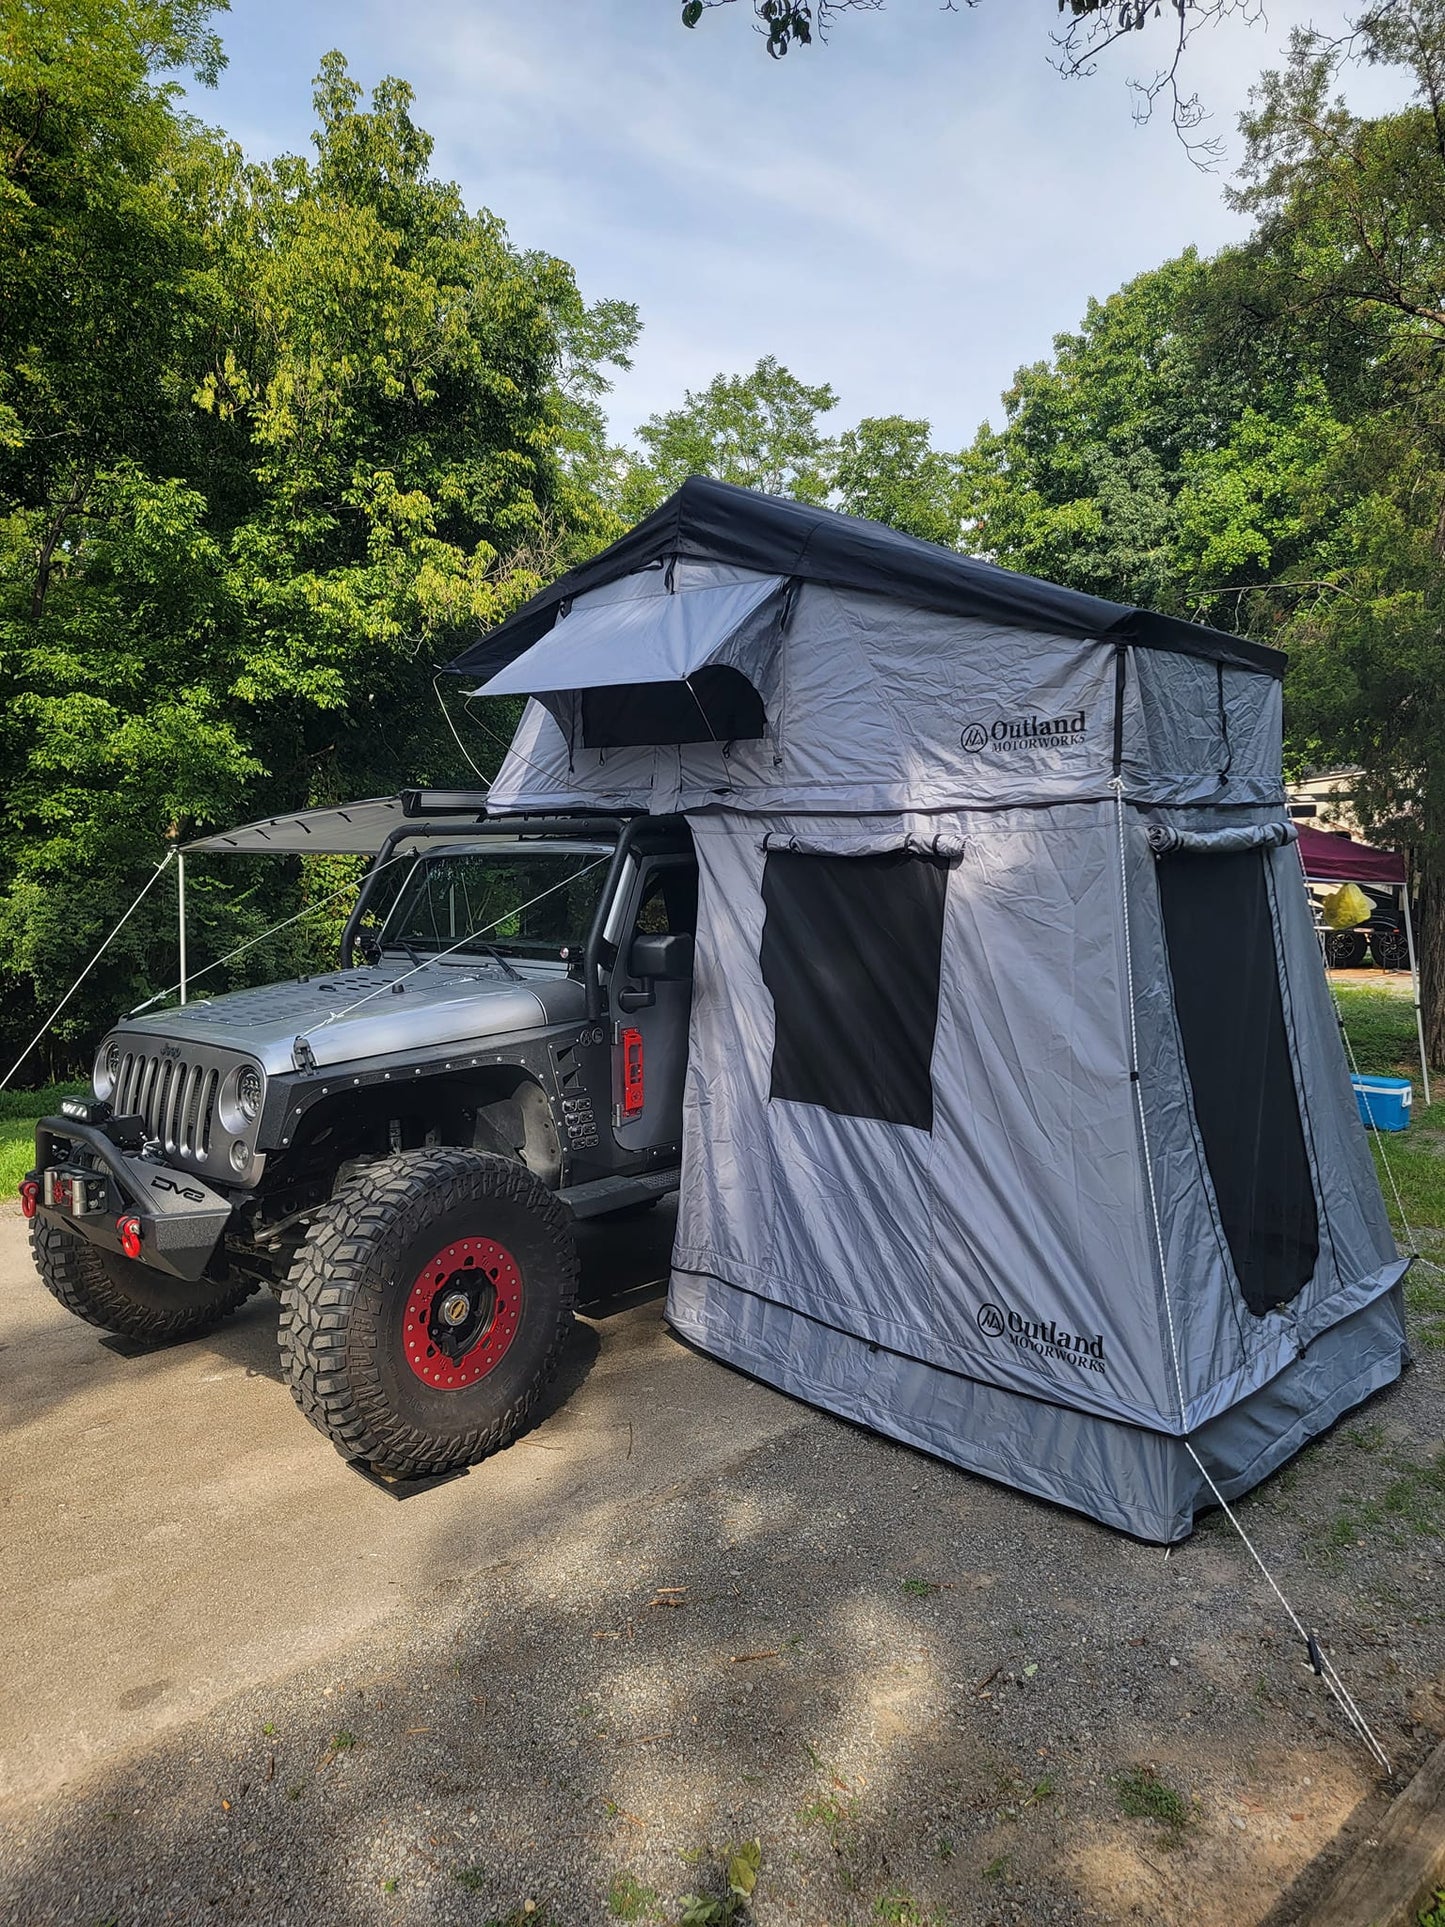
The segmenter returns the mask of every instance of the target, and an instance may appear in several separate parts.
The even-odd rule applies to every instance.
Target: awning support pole
[[[179,1000],[183,1006],[187,1000],[187,942],[185,864],[184,854],[177,852],[179,951]]]
[[[1427,1106],[1431,1103],[1430,1078],[1426,1053],[1420,993],[1420,984],[1410,904],[1410,892],[1408,882],[1402,891],[1404,913],[1418,1043],[1420,1055],[1424,1098]]]

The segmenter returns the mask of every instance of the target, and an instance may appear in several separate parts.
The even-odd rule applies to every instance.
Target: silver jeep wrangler
[[[677,1186],[697,895],[690,833],[681,818],[485,816],[483,799],[408,793],[403,818],[367,874],[344,936],[338,971],[220,996],[120,1022],[99,1045],[90,1096],[39,1123],[35,1168],[21,1188],[38,1271],[55,1298],[83,1319],[137,1341],[163,1342],[207,1329],[264,1284],[280,1295],[283,1371],[300,1408],[346,1457],[395,1478],[441,1473],[470,1464],[513,1438],[556,1369],[572,1316],[577,1284],[574,1219],[644,1210]],[[405,875],[378,929],[364,926],[392,863]]]

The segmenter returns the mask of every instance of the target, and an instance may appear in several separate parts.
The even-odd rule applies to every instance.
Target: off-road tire
[[[299,1408],[346,1458],[400,1479],[433,1475],[469,1466],[506,1445],[522,1430],[558,1367],[576,1303],[578,1266],[569,1212],[520,1162],[460,1147],[399,1154],[369,1167],[338,1192],[317,1216],[283,1286],[280,1343],[284,1373]],[[404,1326],[412,1284],[449,1240],[494,1239],[512,1253],[523,1283],[520,1322],[494,1369],[462,1389],[438,1390],[422,1380],[407,1359]]]
[[[162,1343],[198,1334],[213,1327],[259,1289],[256,1283],[233,1274],[222,1281],[207,1277],[190,1283],[87,1243],[81,1236],[36,1217],[30,1224],[31,1252],[43,1284],[66,1309],[95,1326],[139,1342]]]

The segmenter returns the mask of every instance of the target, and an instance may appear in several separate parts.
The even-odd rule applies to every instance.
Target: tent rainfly
[[[1198,1508],[1247,1490],[1343,1413],[1398,1376],[1406,1359],[1398,1257],[1351,1093],[1282,787],[1279,655],[1243,640],[1057,589],[851,518],[694,480],[620,543],[530,603],[453,666],[530,701],[489,800],[490,811],[586,807],[686,813],[702,874],[680,1202],[667,1315],[701,1349],[827,1409],[1155,1542],[1186,1537]]]

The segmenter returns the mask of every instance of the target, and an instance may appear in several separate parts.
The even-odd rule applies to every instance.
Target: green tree
[[[1238,203],[1257,217],[1253,262],[1259,284],[1286,326],[1319,344],[1351,338],[1358,346],[1349,446],[1336,454],[1329,498],[1337,518],[1318,540],[1307,577],[1281,611],[1281,637],[1292,646],[1292,711],[1298,726],[1326,751],[1365,768],[1361,800],[1369,824],[1410,844],[1419,880],[1427,1046],[1434,1061],[1445,1060],[1445,484],[1445,406],[1438,371],[1445,333],[1445,0],[1391,0],[1361,15],[1348,43],[1297,31],[1286,67],[1263,80],[1245,124],[1249,151]],[[1346,56],[1399,70],[1413,87],[1414,104],[1382,118],[1356,117],[1335,89]],[[1331,363],[1320,353],[1325,378],[1336,385]]]
[[[918,537],[950,547],[958,547],[963,510],[958,459],[932,447],[930,422],[897,416],[866,418],[839,437],[831,478],[836,504],[848,513],[873,519]]]
[[[159,853],[159,834],[178,817],[236,800],[257,768],[217,697],[215,672],[228,623],[219,549],[199,495],[178,478],[196,466],[197,446],[184,371],[216,315],[210,250],[195,191],[217,162],[218,143],[176,109],[179,71],[212,81],[222,60],[205,5],[5,2],[0,12],[0,657],[10,696],[0,727],[0,769],[6,800],[0,823],[0,966],[8,975],[3,1044],[26,1036],[130,899]],[[107,955],[106,993],[113,1004],[142,989],[164,914],[148,906]]]
[[[595,487],[608,462],[600,404],[608,366],[627,357],[637,320],[626,303],[583,304],[566,264],[512,248],[500,223],[430,173],[430,146],[402,82],[384,81],[366,106],[337,55],[318,79],[316,153],[259,166],[179,112],[172,72],[213,76],[220,57],[204,8],[181,0],[54,0],[43,8],[4,1],[0,99],[0,651],[13,697],[0,724],[0,969],[11,981],[3,1029],[21,1036],[67,984],[150,870],[164,832],[421,781],[469,777],[431,688],[434,670],[473,632],[622,527]],[[65,1019],[74,1038],[174,973],[174,911],[156,893]],[[274,869],[232,904],[197,890],[215,950],[288,912],[315,884]]]
[[[622,481],[621,506],[627,521],[636,521],[694,474],[811,502],[822,502],[828,494],[835,446],[824,434],[817,419],[837,407],[837,396],[829,384],[806,385],[771,356],[764,356],[747,375],[717,375],[704,391],[688,391],[680,407],[653,416],[636,431],[646,455],[631,462]]]
[[[409,88],[386,80],[366,108],[339,55],[329,55],[318,83],[316,155],[241,170],[227,266],[228,325],[196,394],[221,433],[241,431],[247,443],[253,496],[229,533],[228,578],[244,619],[232,691],[255,710],[272,771],[311,769],[307,791],[386,785],[426,776],[455,756],[430,694],[430,675],[477,626],[494,622],[541,584],[528,552],[543,543],[571,561],[617,530],[577,481],[600,430],[598,353],[625,357],[637,324],[630,308],[586,309],[564,262],[514,250],[495,216],[468,211],[456,186],[430,176],[431,139],[413,123]]]
[[[1019,370],[1004,397],[1006,423],[1000,431],[983,428],[962,461],[966,547],[1031,573],[1106,597],[1179,611],[1191,600],[1192,583],[1182,578],[1176,554],[1176,504],[1190,451],[1215,442],[1233,417],[1238,399],[1229,380],[1202,369],[1192,308],[1210,271],[1193,251],[1140,276],[1105,301],[1090,301],[1082,328],[1055,337],[1053,358]]]
[[[1057,338],[1054,358],[1017,375],[1000,432],[983,431],[965,457],[966,542],[977,551],[1082,588],[1243,630],[1288,649],[1287,751],[1296,768],[1332,760],[1362,766],[1361,806],[1369,829],[1409,846],[1419,887],[1427,1042],[1433,1061],[1445,1061],[1445,459],[1445,409],[1438,373],[1445,318],[1445,0],[1388,0],[1357,21],[1349,42],[1296,34],[1287,67],[1262,81],[1245,127],[1249,152],[1236,203],[1257,221],[1249,243],[1205,263],[1185,255],[1091,306],[1081,331]],[[1404,71],[1416,101],[1395,114],[1361,118],[1336,93],[1340,66],[1349,55]]]

